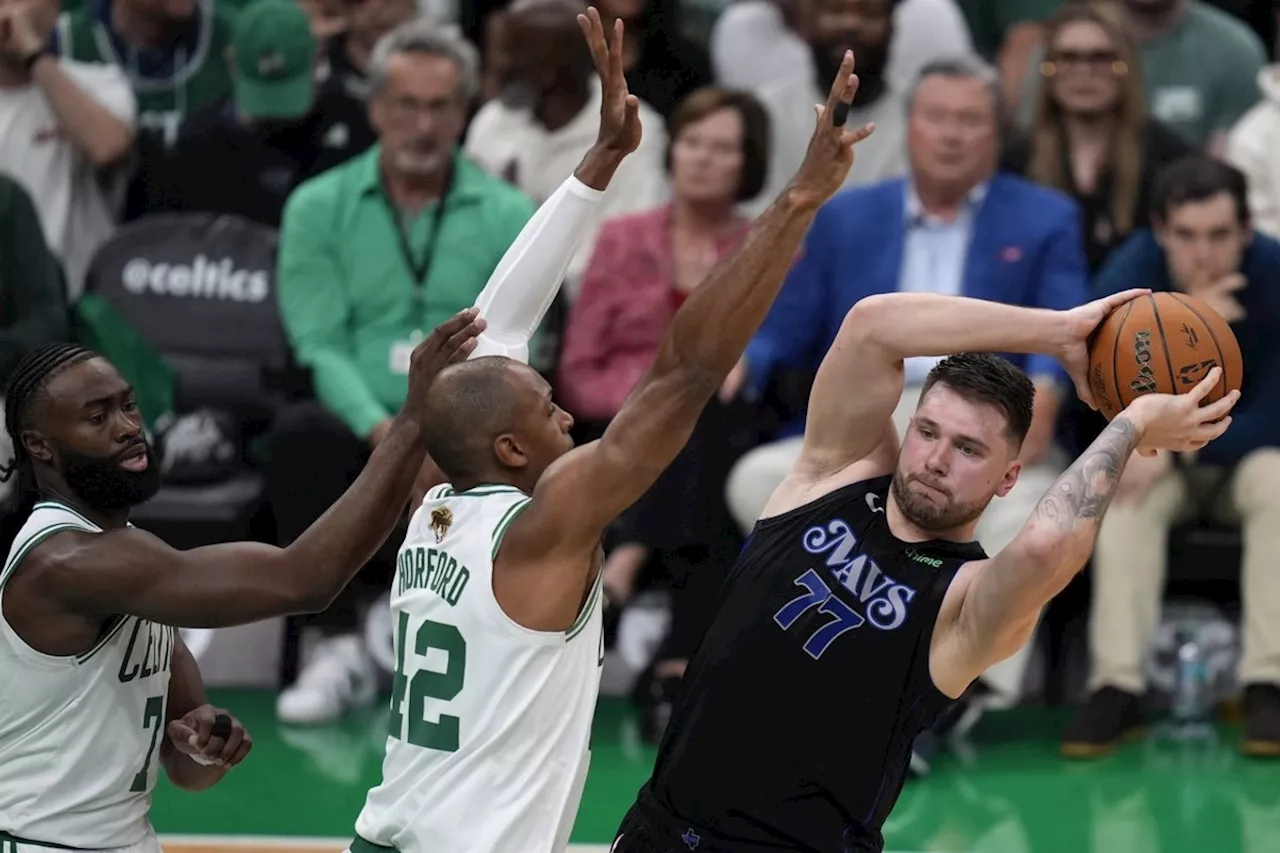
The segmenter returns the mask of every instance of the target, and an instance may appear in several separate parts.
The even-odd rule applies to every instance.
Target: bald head
[[[427,445],[431,458],[451,482],[476,478],[494,465],[493,443],[497,437],[515,427],[520,394],[516,382],[519,369],[530,370],[525,366],[499,355],[474,359],[449,366],[438,375],[430,390]]]

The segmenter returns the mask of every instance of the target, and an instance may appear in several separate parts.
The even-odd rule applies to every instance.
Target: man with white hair
[[[371,150],[301,185],[288,199],[282,219],[278,279],[281,314],[298,361],[311,369],[316,399],[289,407],[279,415],[273,432],[267,477],[281,545],[293,541],[349,486],[386,433],[407,392],[408,357],[415,343],[447,317],[472,305],[534,210],[531,202],[516,189],[482,171],[457,146],[480,81],[477,51],[453,28],[419,17],[392,30],[379,41],[369,62],[369,116],[379,141]],[[358,626],[369,605],[386,586],[392,570],[393,552],[378,556],[315,625],[327,634],[295,683],[278,697],[279,719],[294,724],[323,723],[375,700],[377,671],[359,636]]]

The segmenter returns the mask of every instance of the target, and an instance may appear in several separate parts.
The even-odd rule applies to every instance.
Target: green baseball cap
[[[265,119],[289,119],[304,116],[312,105],[315,87],[315,65],[317,46],[307,14],[296,0],[256,0],[243,7],[236,18],[231,39],[235,63],[234,92],[237,108],[247,116]]]

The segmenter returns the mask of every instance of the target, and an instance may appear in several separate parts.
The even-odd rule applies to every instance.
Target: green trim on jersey
[[[352,853],[396,853],[395,847],[388,847],[375,844],[357,835],[353,840],[348,849]]]
[[[89,650],[76,656],[78,664],[82,665],[86,663],[99,651],[108,644],[113,637],[119,633],[130,617],[125,615],[118,615],[113,618],[117,621],[107,630],[99,641]]]
[[[599,572],[587,601],[574,624],[566,632],[566,642],[572,640],[585,629],[599,601],[602,588],[602,572]]]
[[[12,846],[12,850],[16,853],[18,844],[42,847],[50,849],[74,851],[79,850],[83,850],[86,848],[79,848],[47,842],[37,841],[16,836],[0,830],[0,853],[7,853],[2,842],[9,842]]]
[[[440,494],[439,498],[452,497],[482,497],[506,493],[515,493],[524,494],[521,490],[513,486],[502,484],[494,484],[490,485],[479,485],[467,490],[459,492],[453,490],[452,486],[446,486],[446,490]]]
[[[6,582],[13,571],[25,556],[37,545],[56,533],[72,530],[82,532],[87,532],[80,525],[64,521],[55,523],[40,529],[25,542],[19,551],[15,553],[0,572],[0,587]]]
[[[57,509],[65,511],[73,515],[95,530],[86,532],[94,532],[101,531],[101,527],[90,520],[77,510],[66,504],[56,501],[47,500],[38,502],[34,505],[33,510],[44,508],[51,509]]]
[[[491,562],[496,560],[502,541],[509,526],[533,501],[529,497],[512,505],[504,515],[495,528],[492,538]]]

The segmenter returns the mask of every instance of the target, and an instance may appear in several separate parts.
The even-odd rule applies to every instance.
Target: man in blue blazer
[[[925,67],[910,96],[908,121],[909,177],[842,192],[816,216],[801,254],[771,312],[724,388],[724,395],[758,395],[779,369],[815,370],[834,339],[846,312],[860,299],[878,293],[913,290],[961,295],[1023,306],[1068,309],[1087,301],[1087,275],[1077,206],[1068,196],[995,171],[999,152],[999,84],[994,72],[978,59],[936,61]],[[1022,451],[1023,468],[1013,492],[992,504],[979,528],[979,540],[990,553],[1007,546],[1066,462],[1057,460],[1052,437],[1060,405],[1072,388],[1060,366],[1046,356],[1009,356],[1037,382],[1035,419]],[[727,499],[738,523],[748,531],[798,453],[803,423],[786,425],[776,440],[742,457],[728,481]],[[924,378],[936,359],[911,359],[906,366],[906,389],[894,421],[900,433],[907,429]],[[1017,698],[1025,663],[1019,656],[988,674],[987,685],[1010,700]]]

